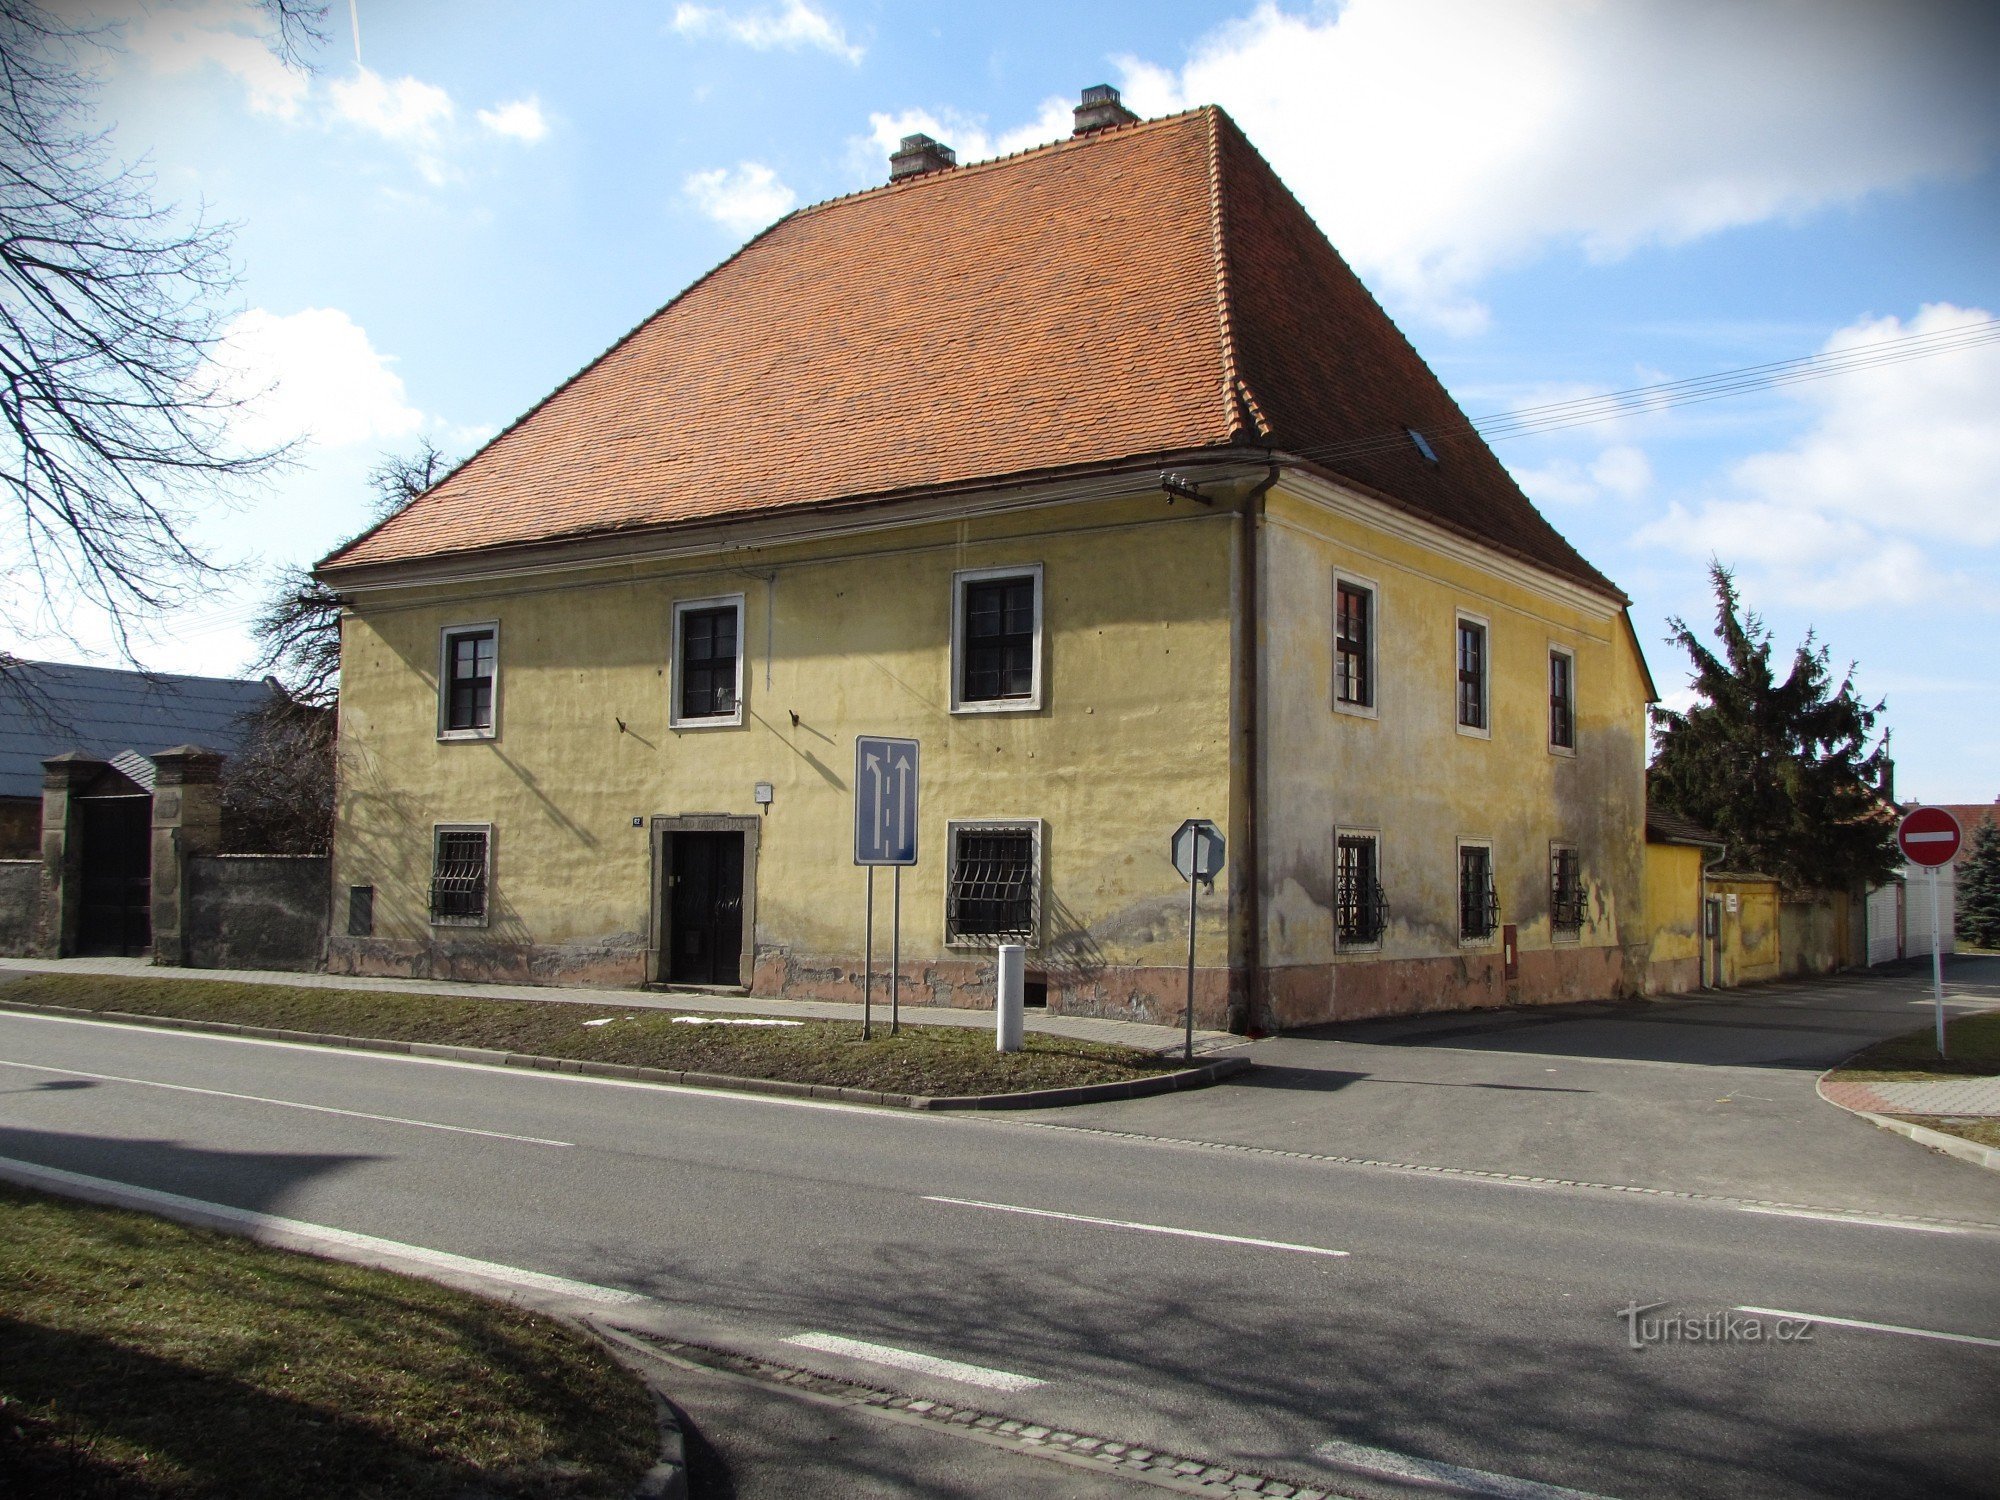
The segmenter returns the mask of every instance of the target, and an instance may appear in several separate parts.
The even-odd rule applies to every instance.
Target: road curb
[[[1845,1066],[1845,1062],[1821,1074],[1816,1081],[1815,1092],[1822,1101],[1884,1129],[1905,1137],[1921,1145],[1987,1170],[2000,1171],[2000,1150],[1986,1146],[1890,1116],[1847,1105],[1827,1095],[1824,1086],[1833,1075]]]
[[[643,1381],[654,1404],[660,1440],[659,1458],[635,1486],[631,1500],[688,1500],[689,1488],[684,1416],[666,1395],[651,1367],[656,1361],[650,1351],[622,1331],[587,1318],[577,1319],[574,1325],[582,1329],[624,1367]]]
[[[924,1096],[840,1086],[742,1077],[508,1052],[492,1049],[350,1036],[172,1017],[0,1000],[0,1010],[329,1047],[334,1049],[378,1052],[598,1078],[800,1098],[809,1098],[926,1111],[978,1111],[1046,1108],[1152,1096],[1206,1086],[1249,1070],[1254,1065],[1244,1056],[1217,1058],[1188,1068],[1137,1079],[1058,1088],[972,1096]]]

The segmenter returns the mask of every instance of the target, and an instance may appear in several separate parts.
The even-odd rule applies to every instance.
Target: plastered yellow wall
[[[1460,560],[1281,484],[1269,497],[1263,540],[1266,584],[1262,729],[1268,748],[1262,832],[1269,858],[1264,916],[1269,962],[1303,969],[1447,959],[1440,983],[1463,985],[1464,961],[1492,957],[1500,942],[1462,947],[1457,932],[1457,841],[1491,840],[1501,923],[1517,923],[1525,970],[1538,950],[1574,950],[1606,993],[1619,982],[1622,944],[1645,942],[1641,918],[1646,685],[1626,624],[1611,601],[1577,601],[1525,577]],[[1376,832],[1390,924],[1378,951],[1336,953],[1333,846],[1337,828]],[[1348,577],[1376,591],[1376,701],[1372,715],[1337,711],[1334,699],[1335,575]],[[1490,737],[1463,734],[1456,726],[1456,628],[1459,610],[1483,617],[1488,627]],[[1548,923],[1551,842],[1573,844],[1579,851],[1589,913],[1579,938],[1552,941]],[[1550,751],[1547,660],[1552,645],[1575,655],[1576,749],[1572,755]],[[1301,973],[1292,985],[1294,1005],[1308,1003],[1315,980]],[[1404,995],[1412,1009],[1445,997]]]
[[[345,621],[336,886],[375,885],[375,939],[412,946],[433,940],[426,907],[432,824],[453,821],[494,825],[491,939],[567,954],[554,971],[588,975],[594,955],[619,962],[646,941],[650,884],[649,834],[633,818],[712,813],[755,815],[754,783],[772,782],[775,801],[761,817],[755,899],[758,945],[800,958],[861,953],[864,872],[851,865],[853,740],[860,733],[918,737],[923,745],[922,861],[903,880],[904,961],[957,954],[944,946],[946,827],[949,818],[1045,819],[1042,961],[1079,967],[1185,963],[1186,889],[1166,859],[1167,837],[1185,816],[1228,817],[1229,517],[1155,496],[846,537],[702,559],[362,597]],[[1043,697],[1040,711],[956,715],[948,711],[953,570],[1033,564],[1044,567]],[[744,721],[740,728],[670,728],[669,663],[674,601],[739,593],[745,601]],[[493,739],[440,743],[436,732],[440,630],[492,619],[500,625],[499,730]],[[1226,879],[1204,903],[1201,965],[1225,964]],[[879,944],[887,946],[888,871],[878,877]]]
[[[1777,978],[1782,970],[1780,919],[1780,891],[1776,881],[1764,876],[1710,878],[1708,890],[1722,900],[1722,943],[1720,984],[1730,986]]]
[[[1679,973],[1678,985],[1698,983],[1702,941],[1702,868],[1705,850],[1691,846],[1648,842],[1645,848],[1645,912],[1649,937],[1648,964],[1656,973]],[[1692,981],[1684,976],[1689,964],[1694,965]],[[1668,966],[1681,966],[1677,972]]]

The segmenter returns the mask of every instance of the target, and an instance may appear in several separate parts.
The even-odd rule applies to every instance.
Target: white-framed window
[[[1333,704],[1336,711],[1370,717],[1377,715],[1377,662],[1378,588],[1372,581],[1337,573],[1334,580],[1334,663]]]
[[[951,711],[955,713],[1034,711],[1042,706],[1042,674],[1043,568],[1039,563],[1019,566],[960,570],[953,574],[951,675]]]
[[[1005,942],[1020,942],[1032,948],[1039,944],[1041,907],[1043,823],[1040,819],[983,819],[948,821],[948,860],[945,925],[946,942],[954,946],[993,947]]]
[[[441,740],[494,738],[497,734],[499,707],[499,621],[447,625],[440,630],[439,704],[437,737]]]
[[[1338,827],[1335,833],[1336,913],[1336,942],[1341,951],[1379,949],[1388,920],[1389,910],[1381,880],[1379,831]]]
[[[1499,915],[1491,841],[1460,839],[1457,844],[1458,933],[1461,944],[1480,945],[1491,943],[1499,932]]]
[[[1548,742],[1551,753],[1571,755],[1576,754],[1576,680],[1575,653],[1568,647],[1551,644],[1549,651],[1549,727]]]
[[[492,864],[492,824],[436,824],[433,829],[433,868],[430,886],[429,919],[432,926],[487,927]]]
[[[1460,610],[1456,615],[1454,661],[1455,717],[1458,732],[1471,736],[1490,738],[1490,622],[1483,617]]]
[[[1550,846],[1550,927],[1552,940],[1578,940],[1586,918],[1584,886],[1582,881],[1578,851],[1574,846],[1552,842]]]
[[[675,728],[731,727],[743,723],[744,645],[743,641],[744,595],[740,594],[681,601],[673,605],[672,662],[669,678],[670,725]]]

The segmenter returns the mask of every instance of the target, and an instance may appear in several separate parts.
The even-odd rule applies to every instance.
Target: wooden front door
[[[732,832],[676,832],[669,837],[668,921],[669,949],[666,978],[673,983],[725,985],[740,985],[743,930],[743,834]]]
[[[139,956],[150,952],[152,935],[150,921],[151,799],[145,795],[79,799],[82,848],[82,896],[78,941],[81,954]]]

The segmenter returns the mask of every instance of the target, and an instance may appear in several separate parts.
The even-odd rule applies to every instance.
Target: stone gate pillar
[[[54,958],[71,955],[77,950],[82,910],[82,854],[77,793],[106,769],[106,761],[74,751],[43,760],[42,866],[35,946],[39,956]]]
[[[151,890],[153,961],[157,965],[184,966],[189,962],[188,864],[191,860],[216,853],[219,849],[221,813],[219,779],[223,755],[191,745],[180,745],[150,756],[157,770],[152,803]]]

